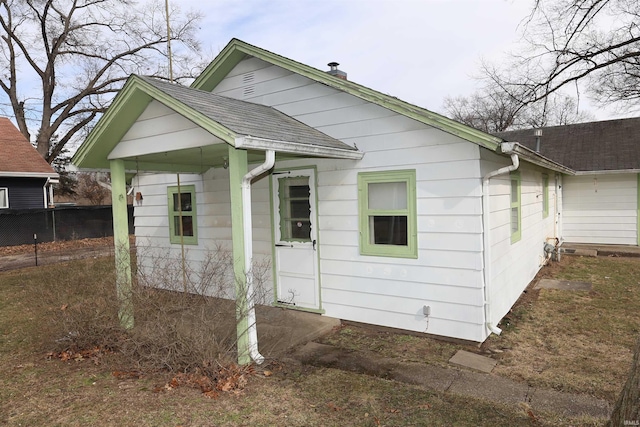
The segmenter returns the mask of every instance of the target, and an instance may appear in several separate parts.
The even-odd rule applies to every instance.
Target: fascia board
[[[108,168],[108,155],[121,140],[150,102],[154,99],[182,115],[204,129],[228,143],[233,145],[236,135],[230,130],[158,89],[136,76],[132,75],[107,111],[72,158],[72,163],[82,169],[93,169]]]
[[[457,122],[446,117],[368,88],[348,80],[339,79],[323,71],[243,42],[237,39],[233,39],[193,83],[191,87],[211,92],[215,87],[235,65],[248,55],[255,57],[336,89],[346,92],[354,96],[381,106],[397,113],[479,145],[493,151],[498,151],[502,139]]]
[[[52,172],[52,173],[20,172],[0,171],[0,177],[28,178],[59,178],[59,174]]]
[[[510,154],[514,153],[524,160],[528,162],[551,170],[569,175],[575,175],[576,173],[573,169],[569,168],[543,156],[523,146],[516,142],[504,142],[501,146],[501,152],[504,154]]]
[[[640,174],[640,169],[624,169],[622,170],[603,170],[581,171],[575,171],[575,175],[579,176],[590,175],[594,175],[617,174]]]
[[[99,120],[72,158],[72,164],[82,169],[95,169],[108,168],[107,155],[120,140],[151,101],[151,97],[141,92],[136,89],[136,80],[131,76],[117,95],[111,105]]]
[[[235,146],[238,149],[249,149],[265,151],[266,150],[273,150],[279,153],[287,153],[317,157],[343,159],[360,160],[365,154],[359,151],[309,145],[283,141],[279,141],[260,138],[256,138],[248,136],[236,137]]]

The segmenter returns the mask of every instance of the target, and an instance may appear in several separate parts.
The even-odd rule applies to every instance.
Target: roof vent
[[[543,132],[541,128],[539,128],[534,130],[534,135],[536,139],[536,146],[535,150],[538,154],[540,152],[541,144],[541,139]]]
[[[347,80],[347,73],[338,69],[339,63],[335,62],[331,62],[327,64],[330,68],[330,69],[327,73],[333,76],[340,78],[344,80]]]

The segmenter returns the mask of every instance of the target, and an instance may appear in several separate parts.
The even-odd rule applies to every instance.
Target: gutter
[[[491,281],[491,252],[490,229],[490,210],[489,206],[490,190],[490,179],[517,170],[519,166],[519,157],[516,153],[516,149],[520,144],[509,142],[500,144],[502,153],[511,155],[512,165],[500,168],[491,172],[484,176],[482,181],[483,241],[483,271],[482,284],[484,304],[484,309],[485,327],[492,333],[499,335],[503,331],[491,322],[491,306],[488,291],[488,285]]]
[[[59,174],[54,172],[48,173],[50,172],[20,172],[0,171],[0,177],[5,177],[28,178],[59,178]]]
[[[260,364],[264,362],[264,357],[258,352],[258,344],[254,296],[253,277],[251,273],[252,263],[252,230],[251,207],[251,183],[255,178],[272,169],[275,163],[275,150],[268,150],[265,154],[265,162],[247,173],[242,180],[241,192],[242,196],[243,206],[244,242],[244,251],[246,282],[246,305],[248,324],[249,354],[251,358],[256,364]]]
[[[249,150],[249,149],[264,150],[275,150],[282,153],[286,153],[319,157],[359,160],[363,158],[364,153],[355,149],[322,146],[283,141],[272,140],[268,139],[249,136],[237,137],[234,144],[235,148]]]

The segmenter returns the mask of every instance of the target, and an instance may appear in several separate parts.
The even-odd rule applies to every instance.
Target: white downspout
[[[244,268],[246,276],[246,293],[248,328],[249,350],[250,357],[255,363],[260,364],[264,361],[264,357],[258,352],[258,343],[256,323],[255,307],[253,283],[253,278],[251,270],[252,266],[252,230],[251,207],[251,183],[253,179],[273,168],[275,161],[275,151],[267,150],[265,157],[265,162],[259,166],[250,171],[243,177],[241,190],[243,205],[244,241],[244,254],[245,264]]]
[[[491,332],[498,335],[503,331],[491,322],[491,305],[489,299],[487,286],[491,279],[491,252],[490,229],[490,210],[489,206],[490,192],[490,179],[494,177],[515,171],[519,166],[519,158],[517,154],[513,153],[514,144],[507,143],[503,143],[502,148],[503,152],[511,155],[512,165],[501,168],[493,171],[484,176],[482,184],[483,184],[482,198],[483,214],[483,262],[484,264],[482,281],[484,304],[485,327]]]

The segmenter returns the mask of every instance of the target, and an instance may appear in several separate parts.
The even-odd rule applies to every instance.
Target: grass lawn
[[[99,358],[47,359],[47,353],[59,350],[59,339],[63,337],[58,313],[70,304],[83,304],[84,291],[105,282],[113,283],[112,259],[87,260],[8,272],[0,274],[0,425],[64,425],[232,426],[241,425],[264,426],[541,426],[599,425],[597,421],[561,419],[549,414],[537,414],[537,420],[532,419],[521,406],[507,407],[429,391],[409,385],[349,372],[274,362],[247,375],[247,384],[240,390],[222,393],[215,399],[206,398],[199,390],[187,387],[165,387],[175,374],[156,370],[142,370],[141,378],[131,379],[112,375],[116,371],[129,371],[138,367],[118,353],[108,353]],[[624,382],[639,324],[631,307],[638,306],[637,276],[640,271],[640,260],[612,258],[565,258],[562,267],[553,271],[561,277],[592,281],[595,287],[591,293],[534,292],[511,313],[502,336],[490,339],[483,348],[504,350],[493,355],[501,358],[496,373],[539,385],[602,396],[612,401]],[[444,363],[461,346],[427,338],[351,326],[346,326],[325,340],[341,345],[377,351],[385,356],[432,363]]]

